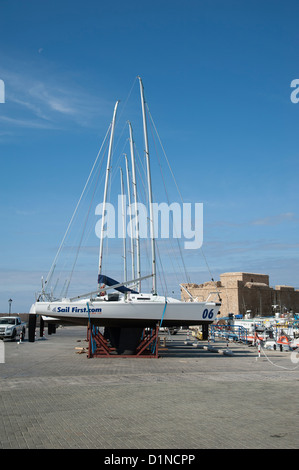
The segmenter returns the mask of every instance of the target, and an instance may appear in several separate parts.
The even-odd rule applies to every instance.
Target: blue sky
[[[214,279],[218,279],[220,273],[230,271],[260,272],[270,274],[270,285],[287,284],[299,288],[298,139],[299,104],[290,102],[291,80],[299,78],[298,59],[298,1],[175,1],[51,1],[0,0],[0,78],[5,84],[5,103],[0,103],[1,198],[0,203],[0,312],[8,311],[8,298],[13,298],[13,311],[26,312],[34,300],[34,293],[39,289],[41,275],[46,276],[111,120],[115,100],[120,100],[120,120],[137,120],[140,106],[136,76],[142,76],[148,104],[185,201],[204,203],[204,252]],[[98,239],[91,235],[84,245],[86,257],[78,267],[77,282],[85,289],[93,288],[96,281]],[[190,250],[185,259],[191,281],[201,283],[211,278],[201,252]],[[173,279],[172,268],[165,263],[165,275]],[[156,195],[160,196],[161,185],[154,175]],[[93,212],[90,221],[90,234],[96,220]],[[162,243],[161,253],[167,253]]]

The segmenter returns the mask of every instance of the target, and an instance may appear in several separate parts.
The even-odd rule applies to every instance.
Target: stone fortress
[[[259,316],[272,316],[276,313],[284,314],[291,313],[299,313],[299,291],[292,286],[278,285],[273,288],[269,284],[269,276],[265,274],[260,274],[240,272],[221,273],[219,281],[212,281],[201,284],[186,283],[188,284],[181,284],[188,290],[191,295],[199,301],[205,301],[210,296],[210,301],[217,300],[217,291],[220,296],[222,304],[218,318],[222,317],[226,317],[230,314],[252,317]],[[191,300],[187,292],[181,287],[181,299],[185,301]]]

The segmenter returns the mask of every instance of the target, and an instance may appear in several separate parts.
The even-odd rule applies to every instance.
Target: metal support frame
[[[232,336],[237,336],[238,340],[238,341],[246,343],[248,342],[247,333],[247,331],[243,326],[239,325],[211,325],[211,336],[214,342],[216,334],[223,338],[227,338],[231,335]]]
[[[130,355],[122,354],[117,354],[116,349],[110,346],[108,341],[98,329],[88,326],[87,335],[89,344],[88,349],[88,358],[158,358],[158,348],[159,344],[158,340],[159,328],[159,324],[154,328],[144,328],[141,341],[137,347],[135,354]]]

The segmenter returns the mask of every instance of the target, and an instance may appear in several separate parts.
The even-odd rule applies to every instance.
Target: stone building
[[[274,288],[269,286],[269,276],[265,274],[261,274],[236,272],[224,273],[220,275],[220,281],[212,282],[208,282],[201,284],[183,284],[193,297],[201,301],[205,301],[212,291],[210,300],[215,299],[215,292],[219,293],[221,301],[220,317],[226,316],[230,313],[243,315],[247,314],[253,317],[258,315],[271,316],[277,312],[282,313],[290,312],[295,313],[299,313],[299,290],[295,290],[294,287],[279,285]],[[190,298],[185,290],[181,287],[181,296],[182,300],[188,301]]]

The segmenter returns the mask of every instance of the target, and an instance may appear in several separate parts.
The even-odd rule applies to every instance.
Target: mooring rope
[[[92,327],[91,323],[90,314],[89,304],[88,302],[86,303],[88,312],[89,327],[90,333],[90,338],[92,354],[94,354],[94,346],[93,342]]]
[[[280,368],[291,371],[294,370],[296,370],[299,366],[299,365],[295,366],[294,368],[290,368],[276,364],[272,361],[269,358],[266,354],[264,350],[264,348],[260,347],[261,350],[264,355],[268,361],[270,363],[274,366]],[[295,354],[299,354],[295,351],[292,351],[297,353]],[[299,358],[298,361],[299,363]]]

